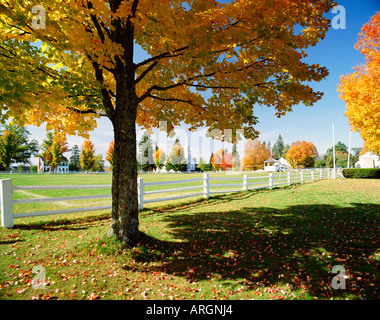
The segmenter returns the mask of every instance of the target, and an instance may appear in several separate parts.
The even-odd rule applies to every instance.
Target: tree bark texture
[[[114,120],[114,138],[115,142],[114,149],[114,161],[112,185],[112,200],[111,229],[112,233],[120,240],[124,242],[131,247],[135,246],[139,240],[139,222],[138,201],[137,178],[136,151],[136,142],[135,111],[133,105],[122,112],[118,113],[117,119]]]

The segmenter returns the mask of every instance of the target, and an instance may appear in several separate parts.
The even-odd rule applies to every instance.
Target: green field
[[[14,186],[23,185],[106,185],[112,183],[112,174],[20,174],[6,175],[2,174],[0,179],[11,179]],[[15,214],[19,213],[68,209],[92,206],[103,206],[112,204],[110,198],[102,198],[104,199],[82,200],[53,202],[25,204],[14,204],[13,209]],[[14,190],[13,199],[29,199],[45,197],[48,198],[93,195],[103,195],[112,194],[110,189],[72,189],[67,190]],[[181,183],[153,186],[146,186],[143,191],[148,191],[187,187],[194,186],[200,186],[196,189],[145,195],[143,200],[156,199],[170,197],[181,195],[186,195],[203,192],[203,181],[195,181]],[[144,183],[186,180],[203,178],[203,173],[195,173],[191,174],[143,174],[138,176],[143,178]],[[233,189],[242,190],[243,174],[210,173],[210,177],[227,178],[242,178],[239,180],[210,180],[212,184],[238,183],[241,186],[227,187],[213,187],[211,191],[221,191],[229,189]],[[264,177],[250,182],[263,182],[259,186],[263,186],[268,184],[268,173],[250,173],[249,176]],[[162,205],[182,202],[184,200],[172,200],[160,202],[148,203],[143,206],[146,208],[151,208]],[[274,173],[274,182],[279,179],[287,178],[285,173]],[[188,198],[194,200],[202,198],[202,196]],[[38,217],[33,219],[42,219]]]
[[[134,249],[125,248],[114,238],[105,236],[110,223],[110,211],[103,211],[19,219],[13,229],[0,229],[0,299],[379,299],[379,288],[380,253],[379,244],[380,180],[337,179],[282,187],[271,190],[266,189],[215,196],[208,199],[192,199],[172,201],[170,206],[158,202],[140,213],[140,227],[143,241]],[[111,184],[111,175],[64,175],[13,175],[12,180],[13,185],[56,184]],[[331,282],[334,276],[330,271],[334,265],[345,266],[346,289],[332,289]],[[34,266],[44,266],[46,274],[46,286],[42,289],[33,289],[31,280],[37,276],[32,271]],[[143,181],[196,178],[196,175],[146,175]],[[63,196],[61,191],[54,195],[48,193],[43,196]],[[27,196],[15,192],[14,198]]]

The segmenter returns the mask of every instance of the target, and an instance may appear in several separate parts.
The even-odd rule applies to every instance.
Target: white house
[[[358,168],[380,168],[380,158],[379,156],[374,154],[371,152],[367,152],[360,156],[359,157],[359,161],[355,163],[355,167]]]
[[[50,173],[52,170],[51,171],[51,166],[45,163],[45,159],[44,158],[40,156],[38,160],[38,165],[37,163],[38,171],[39,172],[46,172]],[[60,162],[55,171],[56,172],[58,173],[69,172],[69,162],[65,160],[64,160]]]
[[[289,170],[291,167],[290,165],[285,158],[282,157],[278,160],[274,159],[272,157],[265,161],[264,162],[264,171],[270,172],[274,172],[285,171]]]
[[[68,172],[69,170],[69,162],[65,161],[63,161],[57,166],[56,171],[58,173]]]
[[[288,162],[284,157],[282,157],[277,161],[279,161],[280,169],[281,171],[285,171],[290,169],[291,167],[291,166]]]
[[[264,162],[264,171],[273,172],[278,172],[280,168],[280,164],[279,160],[277,160],[273,158],[270,158],[265,161]]]

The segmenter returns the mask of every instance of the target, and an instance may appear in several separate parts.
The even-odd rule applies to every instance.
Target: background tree
[[[67,161],[67,158],[63,156],[63,154],[70,151],[66,139],[61,139],[63,140],[58,140],[54,141],[52,145],[50,150],[52,158],[51,159],[50,165],[52,170],[56,170],[56,169],[62,161]]]
[[[225,171],[232,168],[234,162],[234,158],[232,154],[233,153],[228,153],[227,150],[220,149],[215,153],[213,155],[211,159],[211,164],[214,170],[218,171],[222,170]]]
[[[46,137],[43,141],[40,148],[42,152],[41,152],[39,156],[40,156],[43,158],[46,165],[50,165],[53,157],[51,151],[52,146],[54,141],[53,138],[53,133],[51,132],[47,132]]]
[[[162,169],[165,163],[167,157],[166,156],[165,152],[157,147],[156,148],[156,152],[155,150],[153,161],[154,159],[155,164],[158,169]]]
[[[138,145],[139,147],[138,159],[143,170],[146,171],[150,171],[154,169],[156,167],[154,159],[153,160],[154,155],[154,151],[153,142],[149,134],[145,131],[142,136],[140,140]]]
[[[336,152],[335,157],[336,161],[336,165],[342,168],[346,168],[348,163],[348,148],[345,144],[340,141],[338,141],[335,146],[335,150]],[[323,156],[323,160],[325,167],[332,168],[333,166],[333,147],[332,147],[327,150],[325,155]],[[358,159],[351,155],[350,161],[352,165],[357,161],[357,160]]]
[[[169,170],[180,171],[185,171],[187,170],[187,166],[186,162],[184,149],[180,144],[180,142],[178,138],[177,138],[174,143],[168,156],[166,166],[166,168],[169,172]]]
[[[95,160],[95,151],[94,146],[91,140],[85,140],[83,144],[80,156],[80,160],[81,168],[82,170],[89,171],[93,169],[94,168]]]
[[[29,141],[28,137],[30,134],[26,128],[15,125],[4,125],[0,130],[0,171],[9,170],[11,163],[30,164],[30,159],[32,155],[37,155],[39,149],[37,140],[33,140]]]
[[[67,161],[67,158],[62,155],[66,152],[70,151],[67,142],[66,138],[59,136],[54,137],[52,132],[48,132],[45,139],[41,145],[41,149],[42,153],[40,155],[44,160],[45,164],[50,166],[52,170],[55,170],[58,165],[63,161]]]
[[[286,159],[293,168],[309,168],[314,166],[316,159],[318,155],[316,148],[312,142],[301,141],[297,141],[292,144],[289,150],[286,155]]]
[[[289,144],[285,144],[284,147],[284,149],[283,149],[281,157],[287,158],[286,157],[286,155],[289,150],[290,150],[290,146]]]
[[[270,157],[270,151],[264,142],[262,143],[257,139],[254,140],[250,139],[245,143],[244,153],[243,166],[244,170],[255,170],[262,169],[264,165],[264,161]]]
[[[232,150],[233,161],[232,166],[233,170],[239,170],[241,164],[240,161],[240,156],[237,150],[236,141],[233,145]]]
[[[222,170],[222,166],[223,158],[225,153],[223,149],[219,149],[218,151],[213,154],[211,159],[210,162],[212,166],[215,171],[219,171]]]
[[[379,101],[380,91],[379,81],[380,77],[380,12],[378,12],[363,26],[359,35],[359,39],[355,46],[365,58],[366,64],[355,67],[353,73],[341,77],[338,89],[341,99],[345,101],[346,105],[346,110],[345,114],[348,118],[352,130],[360,133],[366,147],[374,153],[380,154],[380,105]]]
[[[281,135],[279,135],[278,139],[276,141],[273,146],[272,151],[274,157],[278,159],[282,157],[285,145],[284,147],[284,144],[283,139]]]
[[[258,103],[275,108],[278,118],[292,110],[293,105],[303,104],[309,107],[324,95],[308,86],[311,81],[320,81],[328,75],[327,69],[315,63],[308,63],[306,49],[323,39],[329,27],[329,20],[323,16],[336,4],[332,0],[242,1],[223,2],[198,0],[187,2],[185,7],[181,1],[114,0],[68,1],[64,6],[57,0],[42,0],[38,3],[48,9],[48,19],[45,30],[31,27],[33,2],[10,0],[1,2],[0,25],[0,67],[2,74],[0,81],[1,120],[13,116],[19,123],[39,125],[46,123],[47,130],[56,130],[58,134],[80,134],[88,138],[88,132],[96,127],[96,119],[101,116],[107,116],[113,125],[115,142],[112,190],[112,208],[110,233],[132,246],[139,241],[136,152],[136,124],[149,128],[164,120],[175,126],[185,121],[195,127],[245,129],[245,137],[254,138],[259,133],[255,129],[258,120],[253,114],[253,107]],[[135,46],[139,46],[146,53],[147,59],[139,61],[135,53]]]
[[[232,169],[234,162],[234,158],[232,154],[233,153],[228,153],[226,150],[225,153],[223,157],[222,164],[221,166],[224,171],[226,171],[230,169]]]
[[[99,154],[95,156],[94,163],[93,171],[102,172],[104,172],[104,164],[103,155],[101,154]]]
[[[206,163],[201,156],[200,161],[198,166],[199,168],[202,172],[208,171],[211,171],[212,169],[212,164],[210,163]]]
[[[78,145],[74,145],[71,151],[72,151],[72,154],[70,158],[69,166],[69,170],[72,171],[79,171],[80,169],[80,150]]]
[[[106,158],[105,158],[110,164],[110,168],[111,170],[113,169],[114,159],[113,161],[114,147],[114,140],[112,140],[109,145],[106,155]]]

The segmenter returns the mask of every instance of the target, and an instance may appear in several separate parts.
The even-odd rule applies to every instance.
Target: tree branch
[[[82,115],[85,114],[95,114],[95,115],[108,117],[109,116],[105,113],[102,113],[97,111],[93,109],[90,109],[82,110],[72,107],[65,107],[65,108],[70,110],[74,112]]]
[[[173,51],[169,51],[153,57],[147,59],[137,64],[136,65],[136,69],[140,67],[155,61],[165,58],[170,58],[179,56],[184,54],[184,53],[189,47],[190,46],[187,46],[180,48]]]
[[[97,111],[93,109],[90,109],[82,110],[72,107],[65,107],[65,108],[75,112],[75,113],[82,114],[95,114],[102,117],[108,117],[108,115],[102,112]]]
[[[139,83],[158,63],[158,61],[154,61],[150,66],[145,69],[135,81],[135,84]]]
[[[98,63],[94,61],[88,55],[88,58],[91,62],[95,71],[95,77],[102,87],[101,89],[102,99],[103,106],[105,107],[106,113],[108,117],[112,120],[113,120],[115,113],[111,99],[111,96],[107,89],[103,87],[104,82],[103,71],[100,67]]]

